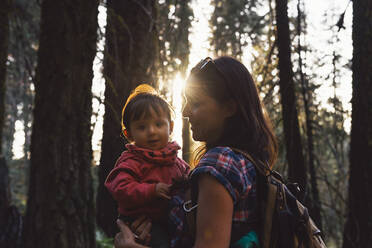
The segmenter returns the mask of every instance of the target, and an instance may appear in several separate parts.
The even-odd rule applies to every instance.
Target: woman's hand
[[[114,245],[115,248],[147,248],[137,243],[136,243],[134,234],[127,225],[122,222],[121,220],[117,220],[117,224],[119,228],[120,232],[115,236]]]
[[[130,226],[133,231],[135,235],[135,239],[139,240],[140,242],[145,244],[149,244],[151,237],[150,233],[152,225],[151,220],[148,218],[144,216],[142,216],[133,221],[131,225],[132,226]]]

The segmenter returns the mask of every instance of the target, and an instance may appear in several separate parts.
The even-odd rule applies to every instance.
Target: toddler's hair
[[[126,105],[123,110],[122,118],[122,122],[123,132],[126,128],[129,130],[131,122],[138,120],[142,118],[147,118],[151,116],[151,109],[155,110],[155,113],[160,115],[162,111],[166,115],[170,122],[172,119],[171,110],[171,106],[160,96],[155,94],[149,93],[140,93],[131,99]]]

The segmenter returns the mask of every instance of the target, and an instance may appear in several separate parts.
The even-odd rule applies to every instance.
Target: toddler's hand
[[[156,196],[160,197],[161,198],[170,200],[172,198],[169,195],[170,191],[170,187],[171,185],[163,183],[157,183],[156,186],[155,190],[156,192]]]

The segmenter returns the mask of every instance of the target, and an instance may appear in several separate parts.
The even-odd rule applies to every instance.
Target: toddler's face
[[[128,132],[128,138],[134,142],[136,146],[148,149],[154,150],[158,150],[164,148],[167,144],[169,140],[169,137],[172,131],[173,125],[163,110],[158,115],[151,107],[149,117],[143,117],[138,120],[131,121],[130,126]]]

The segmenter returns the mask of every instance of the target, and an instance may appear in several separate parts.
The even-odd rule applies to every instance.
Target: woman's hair
[[[172,120],[172,116],[171,107],[163,98],[158,95],[150,93],[140,93],[132,98],[125,106],[123,109],[122,118],[122,125],[123,129],[125,128],[129,130],[131,122],[138,120],[142,118],[147,118],[151,116],[151,110],[154,110],[156,114],[161,114],[161,112],[165,113],[170,122]]]
[[[207,58],[192,69],[189,81],[190,87],[197,86],[205,90],[205,93],[215,99],[218,103],[223,104],[233,100],[236,104],[236,113],[232,116],[226,119],[222,135],[216,143],[212,144],[206,144],[206,149],[200,148],[197,157],[198,160],[206,150],[216,146],[227,146],[240,149],[245,151],[252,155],[255,159],[268,162],[271,167],[275,163],[277,156],[277,142],[271,126],[271,122],[265,113],[255,84],[250,73],[242,63],[231,57],[223,56],[214,60]]]

